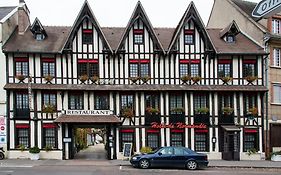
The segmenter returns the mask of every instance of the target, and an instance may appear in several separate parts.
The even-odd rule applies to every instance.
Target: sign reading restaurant
[[[113,114],[113,111],[109,110],[66,110],[65,113],[67,115],[109,115]]]

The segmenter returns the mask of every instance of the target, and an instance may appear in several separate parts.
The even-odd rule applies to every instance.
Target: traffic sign
[[[255,17],[259,18],[262,17],[267,17],[275,14],[276,13],[281,11],[281,0],[263,0],[257,4],[252,13],[252,16]]]

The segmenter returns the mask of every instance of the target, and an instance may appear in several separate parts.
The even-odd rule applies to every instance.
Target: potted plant
[[[140,81],[140,77],[130,77],[129,80],[132,81],[132,84],[136,84],[139,79]]]
[[[89,78],[88,75],[84,74],[84,75],[79,76],[79,81],[80,79],[81,83],[85,83],[85,80],[86,82]]]
[[[150,76],[143,76],[145,77],[141,77],[141,79],[145,85],[151,78]]]
[[[53,149],[51,145],[46,145],[44,148],[45,151],[48,152],[52,150]]]
[[[199,84],[197,83],[203,79],[199,76],[195,76],[191,78],[194,83],[195,84]]]
[[[184,108],[182,107],[178,107],[171,109],[171,112],[177,113],[181,113],[184,112]]]
[[[281,161],[281,151],[277,151],[279,152],[273,152],[271,155],[271,161]]]
[[[234,79],[232,77],[228,76],[223,76],[225,77],[220,77],[220,78],[223,82],[224,84],[228,84],[228,82],[230,82]]]
[[[25,76],[21,74],[18,74],[15,76],[17,80],[18,79],[20,82],[24,82],[22,81],[25,80],[26,76]]]
[[[123,108],[121,112],[121,115],[126,118],[132,118],[134,116],[134,112],[132,108],[126,107],[127,108]]]
[[[248,114],[255,116],[259,115],[258,114],[258,109],[255,107],[250,108],[248,110]]]
[[[196,113],[201,114],[207,114],[209,112],[209,108],[205,107],[201,107],[197,109],[196,108]]]
[[[99,81],[99,77],[95,75],[92,77],[91,76],[91,81],[95,84],[97,84]]]
[[[19,148],[22,153],[26,148],[25,145],[21,144],[17,146],[18,150]]]
[[[234,109],[230,107],[224,107],[223,106],[222,111],[224,115],[229,115],[233,113]]]
[[[56,109],[54,105],[48,104],[46,105],[44,105],[42,111],[44,113],[52,113],[56,112]]]
[[[158,108],[148,107],[147,106],[146,111],[147,113],[151,115],[152,114],[158,114],[159,113],[159,109]]]
[[[47,83],[51,83],[51,81],[52,81],[54,77],[48,74],[49,75],[45,75],[44,78]]]
[[[185,75],[180,78],[183,83],[185,84],[191,80],[192,79],[190,75]]]
[[[40,149],[36,146],[32,147],[29,149],[30,156],[31,154],[30,159],[33,160],[39,160],[39,157]]]

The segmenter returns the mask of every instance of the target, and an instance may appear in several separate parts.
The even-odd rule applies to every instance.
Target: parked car
[[[161,147],[153,152],[145,154],[138,154],[133,156],[130,160],[130,163],[134,166],[132,167],[137,167],[145,169],[152,167],[169,167],[186,168],[190,170],[194,170],[198,168],[202,168],[207,167],[209,162],[208,161],[207,155],[205,154],[198,153],[188,148],[184,147]]]

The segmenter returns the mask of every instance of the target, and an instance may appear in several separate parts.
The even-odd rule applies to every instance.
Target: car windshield
[[[163,148],[161,147],[160,147],[155,150],[150,153],[155,153],[159,151],[159,150]]]

